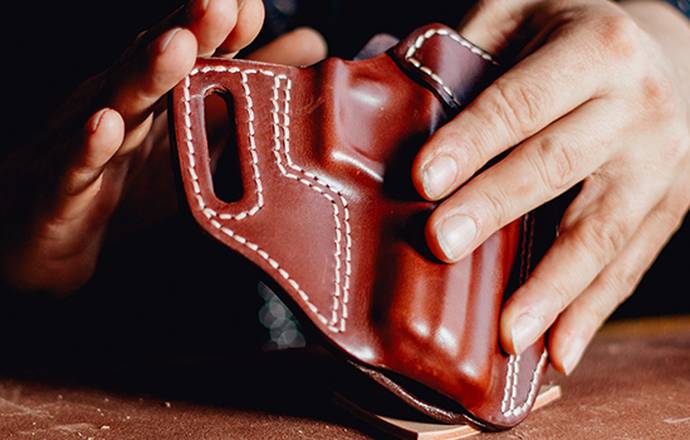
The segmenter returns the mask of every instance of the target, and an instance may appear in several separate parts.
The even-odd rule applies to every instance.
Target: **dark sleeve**
[[[79,84],[108,67],[131,43],[140,32],[160,20],[181,4],[184,0],[165,0],[145,1],[135,0],[101,1],[73,0],[64,2],[10,2],[3,6],[4,23],[0,30],[2,49],[3,68],[0,74],[4,103],[12,106],[11,111],[4,111],[0,123],[3,134],[3,141],[0,145],[0,158],[12,146],[25,143],[55,109]]]
[[[670,3],[683,13],[686,17],[690,18],[690,0],[666,0]]]
[[[374,34],[385,32],[402,38],[418,27],[431,22],[439,22],[455,27],[474,2],[474,0],[449,1],[445,0],[428,0],[424,2],[404,2],[392,0],[265,0],[267,12],[267,22],[260,44],[290,29],[300,26],[308,26],[316,28],[327,38],[331,55],[346,57],[350,57],[357,53]]]

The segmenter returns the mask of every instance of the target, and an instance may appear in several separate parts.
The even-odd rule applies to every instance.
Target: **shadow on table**
[[[238,258],[202,235],[185,220],[174,218],[155,230],[140,234],[125,242],[109,246],[91,283],[81,291],[67,298],[58,299],[43,295],[27,296],[4,292],[0,297],[0,334],[2,338],[2,361],[0,365],[0,384],[16,384],[53,398],[60,389],[78,390],[77,395],[86,397],[105,394],[133,402],[142,397],[191,405],[194,411],[226,409],[260,414],[291,416],[350,426],[358,424],[332,404],[334,384],[343,368],[327,353],[319,349],[262,352],[260,348],[267,340],[267,330],[258,322],[257,315],[263,303],[257,294],[258,273]]]

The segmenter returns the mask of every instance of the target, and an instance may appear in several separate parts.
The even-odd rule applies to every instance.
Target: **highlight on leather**
[[[503,228],[463,261],[451,265],[438,262],[425,247],[422,230],[433,205],[418,197],[409,179],[412,159],[426,139],[501,72],[495,59],[445,26],[435,24],[421,28],[387,52],[355,61],[330,58],[312,67],[299,68],[241,60],[201,59],[187,78],[171,92],[170,101],[172,139],[176,145],[180,179],[190,212],[204,231],[263,270],[279,289],[282,299],[321,336],[325,345],[411,406],[429,416],[449,423],[468,422],[485,429],[507,429],[525,418],[535,400],[549,358],[541,340],[520,356],[507,356],[498,343],[498,322],[501,306],[510,293],[525,280],[536,260],[535,230],[540,230],[538,215],[533,213]],[[210,93],[222,93],[234,109],[232,127],[243,193],[238,200],[224,201],[217,197],[205,124],[204,101]]]

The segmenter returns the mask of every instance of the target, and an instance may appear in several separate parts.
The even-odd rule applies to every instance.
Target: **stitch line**
[[[541,372],[548,358],[548,352],[544,350],[532,375],[529,390],[526,398],[522,405],[515,407],[504,413],[507,417],[515,416],[519,416],[525,413],[530,407],[536,397],[537,391],[537,387]]]
[[[505,414],[513,408],[514,400],[514,396],[512,396],[512,384],[514,376],[514,363],[516,358],[513,354],[509,356],[506,374],[504,392],[501,407],[502,412]],[[520,286],[524,283],[526,276],[525,277],[526,258],[527,252],[526,252],[528,232],[527,230],[528,218],[531,214],[528,214],[522,218],[521,225],[521,246],[520,257],[519,280]]]
[[[343,221],[345,228],[345,240],[344,281],[342,285],[342,296],[341,301],[343,309],[343,318],[347,318],[347,305],[349,301],[349,296],[350,280],[352,269],[352,258],[351,254],[352,242],[352,235],[350,223],[350,213],[349,204],[343,193],[332,185],[325,181],[317,175],[304,169],[293,162],[290,153],[289,113],[291,98],[292,80],[287,78],[284,90],[285,95],[284,104],[284,109],[286,133],[284,144],[284,152],[289,167],[330,191],[338,198],[343,208]],[[339,218],[340,213],[337,203],[329,197],[335,213],[334,218],[336,225],[336,239],[338,256],[341,256],[341,251],[342,229]],[[340,259],[336,258],[336,282],[340,282],[340,270],[341,264]],[[341,319],[341,329],[345,331],[345,319]]]
[[[511,385],[510,404],[509,407],[511,412],[515,408],[517,395],[519,378],[520,365],[521,355],[518,355],[514,358]]]
[[[522,286],[526,281],[530,270],[530,266],[533,225],[532,221],[534,217],[530,212],[523,219],[523,231],[522,250],[521,272],[520,276],[521,284]],[[519,371],[521,358],[521,354],[511,358],[513,364],[511,380],[511,387],[509,412],[515,408],[515,400],[517,396],[517,387],[519,379]]]
[[[455,33],[443,28],[435,28],[428,30],[417,38],[410,46],[406,52],[405,59],[416,68],[429,77],[438,85],[454,100],[456,99],[453,91],[445,82],[442,78],[429,67],[424,65],[419,59],[415,57],[417,51],[421,50],[425,43],[430,39],[437,35],[449,38],[476,55],[496,66],[500,65],[490,54]]]
[[[548,357],[548,352],[544,349],[537,366],[533,373],[527,397],[525,401],[520,407],[514,408],[511,410],[513,414],[518,416],[527,411],[532,402],[536,397],[537,389],[536,389],[538,380],[545,363]],[[525,275],[525,281],[532,268],[533,263],[532,258],[533,242],[535,230],[536,215],[532,214],[529,217],[530,224],[529,233],[529,244],[527,247],[527,252],[526,261],[527,265]],[[516,363],[520,361],[519,355]]]
[[[284,75],[278,75],[274,80],[274,92],[272,101],[273,107],[272,114],[274,122],[274,137],[275,147],[273,151],[276,159],[276,164],[284,176],[302,183],[322,196],[331,204],[335,226],[335,242],[336,250],[334,255],[335,263],[334,291],[330,325],[338,325],[338,311],[342,308],[342,312],[339,323],[341,331],[346,330],[345,320],[347,305],[345,290],[349,288],[349,281],[341,288],[342,280],[340,274],[343,265],[341,259],[343,255],[342,248],[343,235],[340,217],[340,209],[336,200],[328,191],[336,194],[342,201],[344,210],[348,210],[347,202],[341,193],[312,173],[308,172],[293,162],[290,153],[290,133],[289,129],[290,121],[289,113],[290,109],[292,81]],[[284,105],[282,110],[280,109],[278,92],[281,88],[282,80],[287,85],[282,89],[284,93]],[[288,167],[292,170],[301,174],[299,175],[288,172],[282,162],[280,152],[284,154]],[[282,152],[278,134],[279,129],[283,130]],[[349,248],[346,252],[346,260],[350,259]],[[281,125],[278,113],[282,113],[283,120]],[[350,222],[346,214],[345,223]],[[345,277],[350,277],[346,269]],[[349,239],[349,227],[346,232]],[[311,181],[301,176],[308,177]]]
[[[508,410],[508,401],[509,397],[508,390],[508,379],[511,378],[512,380],[512,374],[513,364],[512,360],[513,356],[511,355],[507,366],[506,381],[506,386],[504,389],[504,393],[501,406],[501,411],[505,414]]]
[[[247,80],[246,75],[237,68],[223,68],[230,73],[240,73],[242,77],[242,84],[245,89],[247,100],[249,142],[253,179],[256,189],[257,199],[256,204],[249,209],[236,214],[230,214],[224,213],[219,216],[221,220],[241,220],[247,217],[252,216],[259,212],[264,205],[263,189],[260,178],[260,173],[258,167],[258,159],[254,137],[254,114],[252,108],[253,106],[251,97],[247,92]],[[189,173],[192,179],[193,189],[200,207],[202,211],[206,211],[206,205],[201,194],[199,179],[195,169],[195,165],[194,149],[191,128],[191,97],[190,93],[191,77],[200,72],[196,68],[185,80],[184,94],[185,116],[186,138],[188,149],[188,155],[190,162]],[[200,71],[203,73],[207,73],[212,70],[218,70],[207,66]],[[207,212],[204,212],[207,217],[208,218]]]
[[[189,162],[188,171],[192,180],[194,196],[202,212],[212,226],[239,243],[256,253],[281,275],[298,294],[308,307],[329,330],[336,333],[345,331],[345,321],[347,317],[346,301],[342,307],[342,314],[339,328],[334,325],[338,317],[332,316],[331,322],[319,312],[317,307],[310,301],[309,296],[280,264],[256,244],[250,241],[218,222],[216,218],[223,220],[242,220],[257,213],[263,206],[263,189],[258,168],[258,157],[254,137],[256,132],[254,127],[255,115],[253,109],[253,102],[248,82],[248,74],[260,74],[271,77],[289,80],[286,75],[277,75],[271,71],[260,69],[251,69],[227,68],[223,66],[205,66],[201,68],[195,68],[185,79],[183,90],[185,134],[187,149],[187,157]],[[248,130],[250,150],[252,161],[253,175],[259,195],[256,205],[249,210],[233,215],[227,214],[223,216],[208,208],[202,196],[198,175],[195,169],[196,163],[191,117],[191,77],[209,72],[228,73],[240,73],[248,118]],[[280,131],[277,116],[274,112],[274,137],[279,145]],[[318,192],[332,199],[330,195],[325,194],[310,182],[303,179],[298,180]],[[341,308],[337,302],[337,297],[334,292],[334,314]],[[337,214],[337,206],[333,204],[337,228],[340,224]],[[339,271],[340,264],[339,259],[336,268],[336,283],[340,277]],[[274,99],[277,94],[277,87],[281,84],[279,79],[274,85]],[[286,126],[290,123],[286,110],[284,121]],[[284,129],[283,134],[289,139],[289,131]],[[349,221],[349,212],[346,211],[345,219]],[[337,229],[336,237],[342,236]],[[347,233],[349,234],[349,224],[347,223]],[[340,252],[339,248],[336,252],[336,258]],[[351,241],[348,234],[348,246]],[[289,111],[289,104],[285,108]]]
[[[519,378],[519,366],[522,358],[520,355],[516,356],[510,355],[506,373],[506,381],[504,391],[504,396],[501,405],[501,411],[507,417],[515,417],[524,414],[529,408],[536,397],[538,381],[541,375],[541,372],[548,358],[548,351],[544,350],[532,374],[529,389],[526,398],[520,406],[516,406],[517,386]],[[532,252],[535,224],[535,215],[531,213],[523,217],[522,226],[523,236],[521,249],[520,276],[521,284],[524,284],[530,272],[532,264]],[[529,232],[527,226],[529,222]],[[529,242],[526,246],[524,242]]]

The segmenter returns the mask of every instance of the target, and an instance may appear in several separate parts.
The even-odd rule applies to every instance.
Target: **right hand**
[[[0,201],[5,212],[0,214],[0,272],[3,282],[18,290],[34,290],[68,293],[82,286],[92,276],[106,233],[118,228],[110,225],[114,213],[127,224],[150,224],[174,212],[176,206],[167,132],[167,117],[161,109],[162,98],[191,71],[198,56],[215,56],[231,57],[251,42],[261,29],[264,13],[262,0],[196,0],[178,11],[156,27],[142,34],[114,67],[82,85],[59,114],[44,131],[43,140],[29,147],[17,149],[17,153],[0,165]],[[253,54],[250,58],[276,63],[300,65],[314,63],[325,56],[325,44],[319,34],[310,29],[298,29],[275,40]]]

